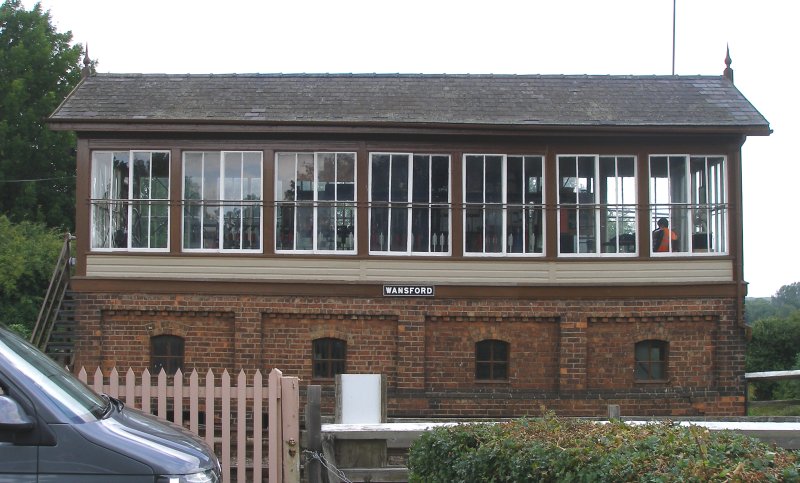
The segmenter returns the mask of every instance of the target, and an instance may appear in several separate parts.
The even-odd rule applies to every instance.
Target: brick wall
[[[744,411],[744,330],[736,321],[735,298],[672,299],[541,300],[320,297],[276,297],[263,296],[76,293],[78,332],[76,366],[142,370],[149,365],[149,337],[172,333],[186,338],[186,369],[269,372],[275,366],[288,375],[301,377],[301,386],[323,384],[324,409],[330,414],[333,407],[333,381],[312,379],[311,340],[321,337],[335,337],[347,341],[347,372],[386,373],[389,393],[389,415],[415,417],[502,417],[540,414],[542,407],[563,415],[605,416],[608,404],[619,404],[623,415],[742,415]],[[661,339],[669,343],[668,382],[640,384],[633,380],[633,346],[638,340]],[[486,339],[504,340],[510,344],[509,380],[491,383],[475,381],[474,343]]]

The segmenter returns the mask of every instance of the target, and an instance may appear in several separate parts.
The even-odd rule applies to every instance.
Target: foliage
[[[796,310],[800,308],[800,281],[781,287],[771,299],[774,304],[792,307]]]
[[[678,426],[668,422],[642,425],[629,425],[616,420],[606,424],[583,420],[548,417],[535,420],[524,419],[498,424],[465,424],[437,429],[424,434],[412,445],[409,456],[409,474],[411,482],[491,482],[546,481],[550,482],[685,481],[800,481],[800,454],[773,448],[757,440],[729,432],[712,432],[697,426]]]
[[[7,217],[0,215],[0,264],[3,268],[0,272],[0,321],[26,336],[30,334],[37,317],[63,243],[63,235],[38,223],[24,222],[17,224],[11,223]]]
[[[75,133],[50,131],[45,124],[45,120],[80,80],[80,57],[82,49],[80,45],[70,46],[71,32],[58,33],[50,22],[49,12],[43,12],[39,3],[27,12],[18,0],[5,0],[0,6],[0,212],[16,222],[25,220],[45,223],[49,226],[70,229],[74,226]]]
[[[752,327],[752,336],[748,346],[746,361],[746,372],[788,370],[799,368],[798,359],[800,355],[800,310],[796,310],[785,318],[771,317],[759,320]],[[795,398],[800,398],[800,389],[796,381],[790,381],[770,382],[762,381],[754,384],[755,390],[755,398],[761,400]]]
[[[791,284],[782,286],[772,297],[766,298],[746,298],[746,311],[745,315],[747,324],[752,325],[756,322],[762,319],[772,317],[787,317],[792,313],[800,309],[800,282],[796,282]]]

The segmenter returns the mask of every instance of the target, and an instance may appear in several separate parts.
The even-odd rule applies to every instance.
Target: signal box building
[[[48,119],[52,128],[77,132],[77,258],[70,289],[77,319],[75,366],[92,368],[266,371],[276,367],[308,384],[322,384],[326,410],[332,409],[334,376],[339,373],[385,373],[390,417],[500,417],[539,414],[543,407],[564,415],[601,416],[615,403],[625,415],[741,415],[745,412],[742,229],[741,148],[747,136],[769,135],[770,125],[734,86],[729,68],[723,76],[369,75],[89,75]]]

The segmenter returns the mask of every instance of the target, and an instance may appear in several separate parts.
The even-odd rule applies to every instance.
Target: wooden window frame
[[[635,363],[634,370],[634,380],[638,383],[662,383],[668,381],[668,361],[669,345],[667,341],[655,339],[649,339],[637,342],[634,347],[634,359]],[[658,348],[661,358],[656,360],[649,357],[653,348]],[[647,359],[639,359],[639,353],[641,347],[645,347],[648,355]],[[660,367],[661,377],[657,378],[652,376],[654,367]],[[642,372],[646,377],[641,377]]]
[[[464,257],[544,257],[546,253],[545,199],[546,193],[546,165],[544,156],[537,154],[509,154],[465,153],[462,160],[462,189],[463,197],[462,222],[463,228],[462,239]],[[539,161],[541,199],[538,203],[522,200],[522,202],[509,203],[508,178],[509,174],[509,159],[521,158],[521,182],[530,177],[526,171],[527,161]],[[538,240],[531,240],[528,236],[528,243],[516,240],[509,234],[509,211],[523,210],[522,225],[522,232],[527,234],[530,222],[529,218],[538,220]],[[499,199],[487,199],[487,164],[493,161],[500,163],[500,193],[494,193]],[[469,170],[470,161],[480,161],[482,168],[481,189],[481,200],[471,199],[476,192],[469,189],[476,178]],[[495,227],[499,222],[499,232],[490,237],[487,229],[490,216],[493,220]],[[477,222],[480,226],[480,238],[468,230],[476,223],[472,218],[478,218]],[[516,246],[522,247],[521,251],[516,251]],[[493,160],[487,158],[499,158]]]
[[[347,357],[347,345],[346,341],[342,339],[326,337],[312,340],[312,355],[311,359],[312,373],[312,379],[317,380],[333,380],[337,374],[345,373]],[[341,344],[340,349],[342,357],[334,357],[335,347],[336,344]],[[317,357],[318,352],[322,352],[322,357]],[[321,365],[322,369],[318,371],[318,365]],[[317,351],[319,345],[321,346],[321,350]]]
[[[450,256],[452,252],[452,178],[452,157],[448,154],[403,152],[371,152],[369,156],[369,255],[426,256]],[[387,195],[387,200],[377,200],[374,191],[376,184],[375,174],[379,170],[373,169],[379,157],[388,157],[388,167],[385,187]],[[446,161],[447,166],[446,187],[446,200],[434,200],[434,163]],[[393,167],[396,158],[406,158],[407,168],[405,179],[395,180]],[[379,212],[385,210],[387,237],[376,229]],[[446,228],[434,229],[434,214],[441,216],[442,211],[446,212]],[[415,231],[415,214],[426,213],[426,220],[423,229]],[[405,193],[400,199],[395,199],[392,189],[395,183],[403,184]],[[415,184],[415,175],[426,174],[427,187],[423,190]],[[400,229],[405,241],[397,246],[392,243],[394,229]],[[404,223],[396,224],[393,216],[402,214],[405,218]],[[427,200],[415,199],[415,195],[421,191],[426,192]],[[427,162],[427,172],[416,169]],[[426,231],[421,239],[418,231]],[[424,244],[427,250],[419,249]]]
[[[510,357],[510,343],[501,340],[493,339],[485,339],[475,343],[475,378],[476,382],[509,382]],[[489,355],[487,359],[480,359],[481,346],[488,347]],[[505,354],[505,358],[499,360],[496,356],[498,347],[502,347]],[[488,377],[480,377],[481,367],[488,369]],[[500,371],[501,366],[504,369]]]
[[[167,375],[174,375],[178,369],[183,369],[185,358],[185,338],[170,334],[162,334],[150,337],[150,368],[156,376],[163,369]],[[165,345],[167,352],[166,354],[156,354],[156,341],[161,340],[168,341]],[[177,354],[171,353],[176,349]]]

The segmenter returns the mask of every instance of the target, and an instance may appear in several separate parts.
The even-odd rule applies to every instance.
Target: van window
[[[0,329],[0,349],[8,358],[17,370],[32,383],[41,388],[43,394],[47,396],[69,419],[75,422],[83,422],[95,420],[101,417],[110,403],[96,394],[71,374],[62,368],[54,361],[40,352],[31,345],[7,331]]]

